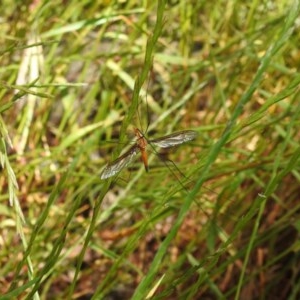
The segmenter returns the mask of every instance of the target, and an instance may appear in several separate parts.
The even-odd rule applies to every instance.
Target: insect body
[[[164,148],[174,147],[175,146],[189,141],[194,139],[198,134],[196,131],[188,130],[182,131],[175,133],[159,138],[151,140],[147,140],[143,133],[139,129],[135,128],[134,131],[136,138],[136,143],[126,152],[118,158],[107,165],[104,169],[101,175],[101,179],[105,179],[113,176],[119,172],[129,164],[135,155],[139,152],[141,153],[141,157],[147,172],[149,171],[148,164],[148,158],[146,150],[148,143],[152,145]]]

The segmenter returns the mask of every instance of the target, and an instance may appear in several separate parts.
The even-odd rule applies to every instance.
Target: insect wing
[[[119,172],[128,165],[136,154],[138,153],[139,149],[137,145],[134,145],[126,152],[118,158],[112,162],[107,165],[104,169],[101,175],[101,179],[106,179],[113,176]]]
[[[188,130],[184,131],[182,131],[175,133],[159,138],[152,140],[149,142],[159,147],[164,148],[172,147],[189,141],[195,139],[198,134],[196,131]]]

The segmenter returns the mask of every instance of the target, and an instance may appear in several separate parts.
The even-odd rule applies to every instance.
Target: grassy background
[[[239,299],[296,299],[300,297],[299,214],[300,210],[299,163],[300,96],[299,1],[247,2],[229,1],[176,1],[153,3],[133,1],[38,1],[13,3],[3,0],[1,22],[0,159],[2,167],[0,213],[1,234],[0,239],[0,299]],[[192,129],[200,132],[197,140],[160,155],[167,159],[162,162],[150,153],[150,173],[146,173],[139,161],[122,171],[117,178],[101,181],[99,176],[105,164],[118,156],[131,139],[132,125],[146,130],[149,137],[157,137],[183,129]]]

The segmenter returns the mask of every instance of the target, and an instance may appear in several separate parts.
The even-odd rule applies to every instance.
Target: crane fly
[[[151,140],[147,140],[143,133],[139,129],[135,128],[134,131],[136,138],[136,143],[126,152],[118,158],[107,165],[104,169],[101,175],[101,179],[105,179],[113,176],[119,172],[129,164],[139,151],[141,153],[141,157],[145,167],[145,169],[148,173],[149,168],[148,165],[148,157],[146,149],[148,144],[160,147],[161,148],[167,148],[176,146],[194,139],[199,134],[195,131],[191,130],[186,130],[178,132],[158,138]]]

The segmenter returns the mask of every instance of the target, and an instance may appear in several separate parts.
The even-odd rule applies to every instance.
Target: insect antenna
[[[140,114],[139,108],[137,110],[138,118],[141,130],[142,130],[143,134],[147,134],[149,126],[150,126],[150,114],[148,102],[148,91],[150,82],[150,78],[149,77],[147,84],[146,92],[142,97],[145,97],[146,113],[147,122],[145,130],[144,131],[142,120]],[[141,103],[142,105],[143,98],[142,98],[140,102],[139,101],[139,106],[143,107],[142,106]]]
[[[137,110],[136,109],[138,119],[139,127],[140,128],[141,128],[143,132],[143,126],[141,118],[140,109],[142,101],[142,100],[143,99],[139,100]]]
[[[147,122],[146,128],[145,131],[146,134],[148,131],[148,129],[150,125],[150,115],[148,101],[148,93],[146,93],[145,101],[146,105]],[[149,87],[150,77],[147,84],[147,88],[146,91],[148,91]]]

